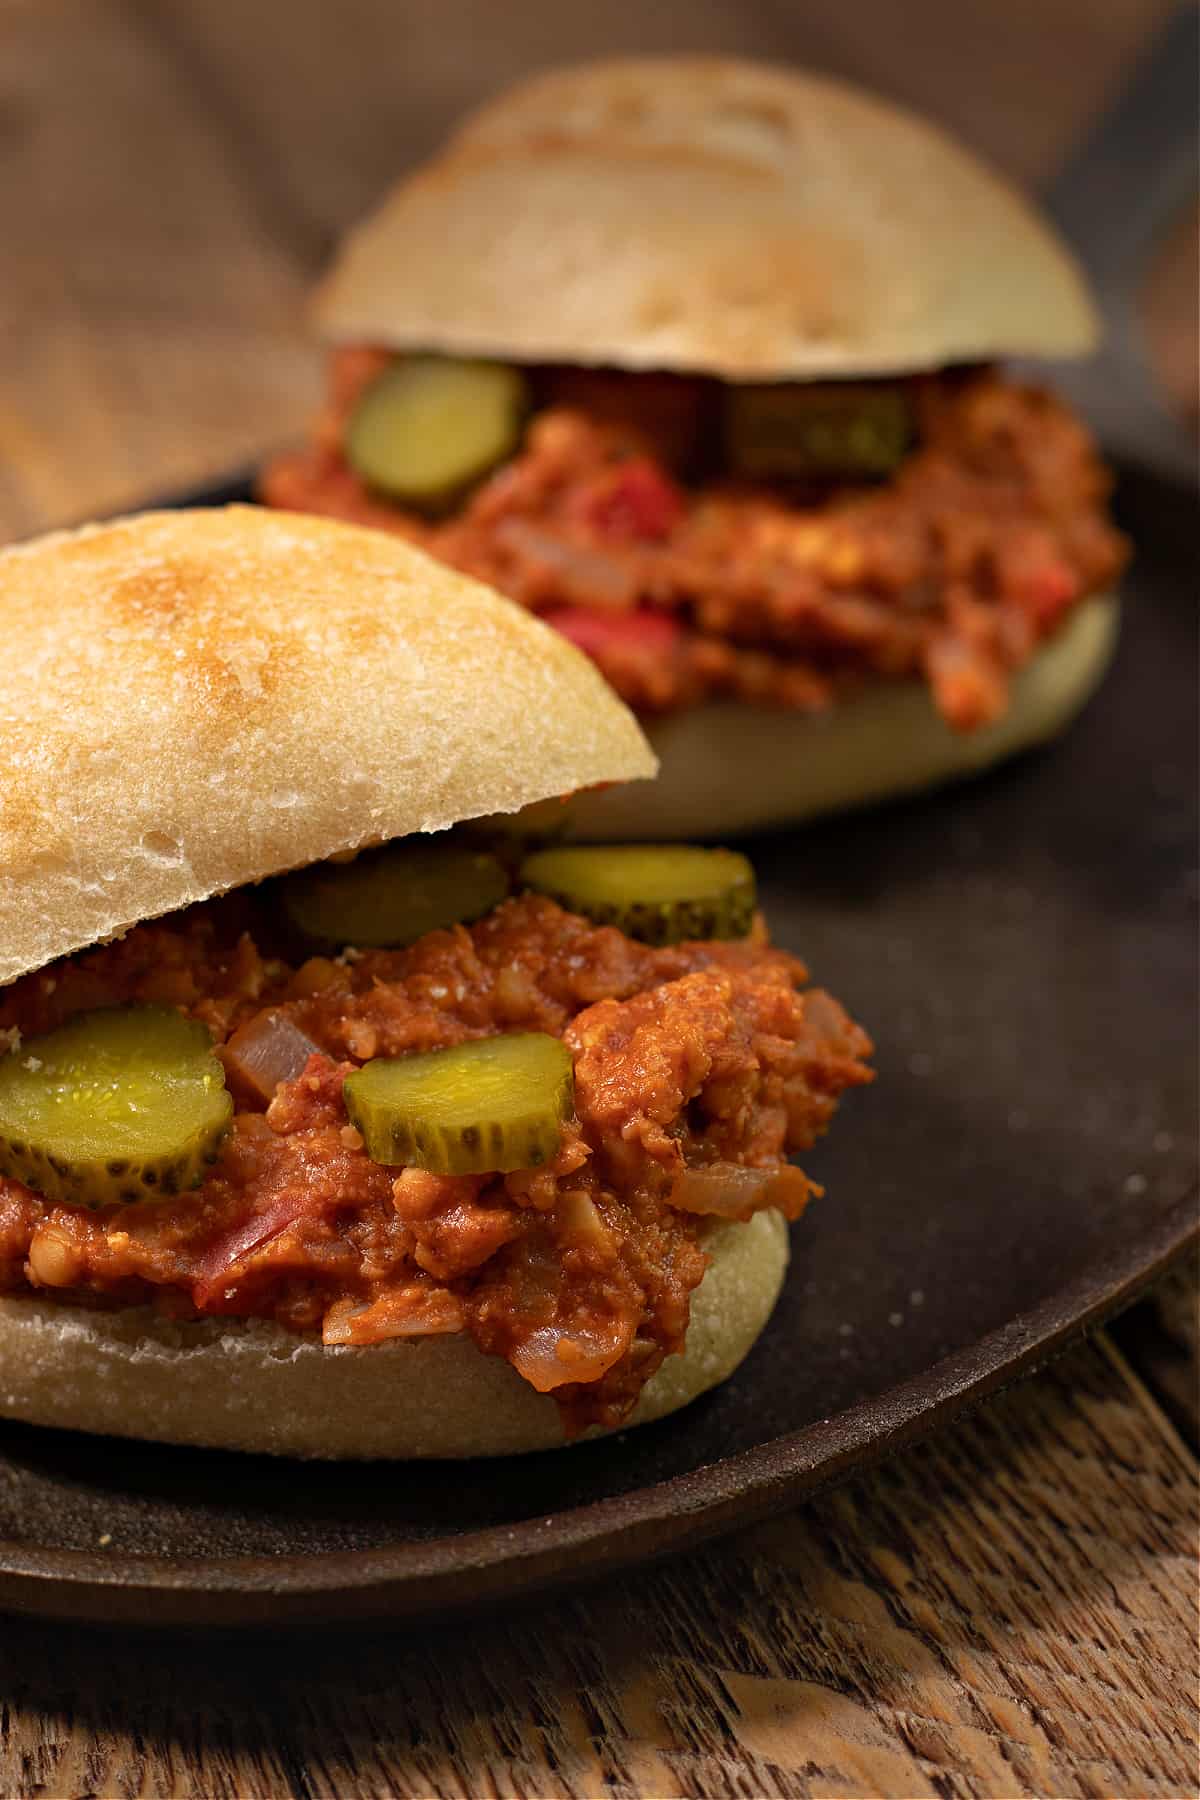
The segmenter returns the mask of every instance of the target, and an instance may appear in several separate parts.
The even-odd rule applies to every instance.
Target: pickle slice
[[[368,387],[351,416],[346,435],[346,454],[353,468],[370,487],[424,511],[437,512],[452,503],[462,490],[516,450],[529,401],[528,387],[520,371],[505,364],[419,356],[394,363]]]
[[[730,463],[736,473],[755,479],[887,475],[904,457],[912,436],[911,410],[906,396],[900,388],[887,384],[834,383],[809,385],[792,384],[732,387],[727,396],[727,440]]]
[[[755,876],[747,858],[729,850],[680,845],[629,845],[551,848],[533,853],[520,865],[520,882],[599,924],[616,926],[628,936],[658,946],[696,939],[744,937],[751,929],[756,901]]]
[[[286,924],[303,945],[315,951],[337,951],[347,946],[362,948],[394,948],[406,946],[430,931],[473,921],[492,909],[509,892],[508,874],[495,856],[460,843],[405,840],[360,854],[352,862],[318,864],[280,880],[277,891]]]
[[[28,1040],[0,1062],[0,1171],[56,1203],[94,1208],[149,1199],[198,1186],[229,1128],[234,1108],[207,1029],[166,1007],[136,1005],[88,1012],[47,1033]]]
[[[502,1172],[539,1167],[557,1152],[563,1123],[573,1112],[573,1063],[569,1052],[558,1039],[543,1033],[523,1033],[474,1040],[449,1049],[369,1062],[346,1079],[343,1089],[348,1116],[363,1137],[368,1156],[380,1164],[416,1166],[438,1174]]]

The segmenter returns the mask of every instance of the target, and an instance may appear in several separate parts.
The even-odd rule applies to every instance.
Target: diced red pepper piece
[[[200,1309],[221,1310],[219,1303],[230,1272],[246,1255],[279,1235],[306,1212],[306,1201],[302,1192],[293,1191],[279,1196],[271,1205],[220,1236],[207,1248],[197,1263],[197,1274],[192,1287],[193,1302]]]
[[[581,514],[586,523],[606,538],[633,540],[653,540],[666,538],[682,520],[685,508],[683,496],[676,485],[651,458],[636,457],[622,463],[601,481],[593,485],[581,500]]]
[[[550,610],[541,615],[546,623],[550,624],[586,653],[595,658],[624,649],[635,649],[665,655],[675,648],[682,634],[682,626],[670,615],[648,610],[616,611],[579,607],[563,607]]]
[[[1025,572],[1020,582],[1019,590],[1022,604],[1039,626],[1050,625],[1080,597],[1080,581],[1074,570],[1066,562],[1056,561],[1037,566]]]

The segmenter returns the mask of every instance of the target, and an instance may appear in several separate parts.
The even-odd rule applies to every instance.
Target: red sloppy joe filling
[[[345,432],[356,402],[392,360],[385,351],[342,351],[332,359],[330,404],[309,450],[277,460],[263,476],[263,498],[277,506],[322,513],[399,532],[542,614],[590,655],[622,697],[642,713],[664,712],[719,698],[800,709],[823,709],[869,680],[925,680],[943,716],[960,730],[985,725],[1005,712],[1011,677],[1086,599],[1109,588],[1125,561],[1125,544],[1106,516],[1109,478],[1084,427],[1055,398],[986,370],[911,379],[901,384],[914,420],[913,444],[888,479],[878,482],[752,483],[730,479],[711,443],[720,384],[678,377],[564,370],[531,371],[537,402],[519,449],[443,518],[431,522],[369,490],[346,459]]]
[[[267,954],[235,904],[209,903],[23,979],[4,995],[0,1026],[30,1037],[87,1008],[144,1000],[176,1006],[211,1029],[240,1107],[218,1163],[196,1191],[97,1211],[51,1204],[15,1180],[0,1179],[0,1289],[53,1291],[65,1302],[122,1306],[150,1303],[172,1317],[257,1317],[346,1346],[463,1331],[558,1401],[568,1432],[621,1422],[664,1357],[683,1346],[691,1295],[705,1271],[704,1227],[714,1215],[744,1219],[768,1204],[795,1218],[816,1188],[784,1159],[825,1130],[842,1089],[868,1081],[869,1041],[833,998],[805,985],[805,968],[755,932],[749,940],[650,948],[535,897],[508,900],[475,926],[432,932],[407,949],[310,959],[298,966]],[[576,1112],[548,1166],[504,1175],[443,1176],[371,1162],[344,1108],[342,1081],[363,1062],[524,1029],[559,1035],[573,1055]],[[264,1096],[238,1047],[268,1033],[312,1045],[299,1073]]]

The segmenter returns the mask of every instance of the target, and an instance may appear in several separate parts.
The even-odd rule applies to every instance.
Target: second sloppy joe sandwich
[[[323,520],[234,508],[145,516],[39,541],[0,555],[7,652],[0,680],[0,1412],[19,1420],[170,1441],[325,1457],[467,1456],[536,1448],[673,1410],[729,1374],[766,1324],[787,1265],[787,1228],[815,1190],[787,1158],[825,1130],[842,1090],[867,1080],[868,1039],[790,954],[771,948],[742,856],[681,846],[519,849],[464,828],[483,818],[654,771],[636,722],[579,652],[520,609],[390,537]]]
[[[785,823],[968,773],[1059,731],[1094,689],[1112,653],[1124,543],[1106,515],[1108,475],[1082,423],[1053,395],[1004,373],[1002,359],[1079,357],[1095,346],[1098,317],[1072,255],[1023,197],[934,125],[866,92],[806,71],[713,57],[622,58],[533,75],[464,120],[432,160],[409,174],[347,238],[316,297],[315,322],[331,348],[329,402],[306,449],[271,463],[260,485],[269,502],[391,528],[526,604],[587,651],[645,724],[663,767],[654,789],[589,795],[573,814],[580,834],[726,833]]]

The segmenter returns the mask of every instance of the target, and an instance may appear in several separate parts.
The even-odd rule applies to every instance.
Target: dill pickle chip
[[[345,441],[349,463],[370,487],[420,510],[437,512],[453,502],[470,485],[516,449],[529,405],[528,385],[519,370],[501,363],[417,356],[394,363],[367,388],[351,416]]]
[[[806,385],[794,384],[732,387],[727,398],[727,437],[730,462],[736,473],[752,478],[793,477],[882,476],[891,472],[903,458],[912,436],[911,408],[903,391],[888,384],[835,383]]]
[[[281,879],[277,888],[278,901],[291,934],[313,951],[338,951],[344,948],[400,948],[431,931],[477,920],[509,893],[509,878],[496,856],[461,843],[403,840],[363,853],[350,862],[318,864]]]
[[[520,882],[599,924],[615,926],[631,937],[659,946],[688,940],[743,937],[751,929],[756,901],[754,869],[745,857],[730,850],[681,845],[627,845],[550,848],[533,853],[520,865]]]
[[[539,1167],[557,1153],[563,1123],[573,1112],[573,1063],[569,1052],[558,1039],[543,1033],[522,1033],[474,1040],[449,1049],[370,1061],[346,1079],[343,1089],[348,1115],[363,1138],[368,1156],[380,1164],[414,1166],[439,1174],[502,1172]]]
[[[198,1186],[229,1128],[234,1107],[207,1029],[170,1009],[147,1004],[87,1012],[47,1033],[27,1040],[0,1062],[0,1171],[57,1203],[94,1208],[149,1199]]]

